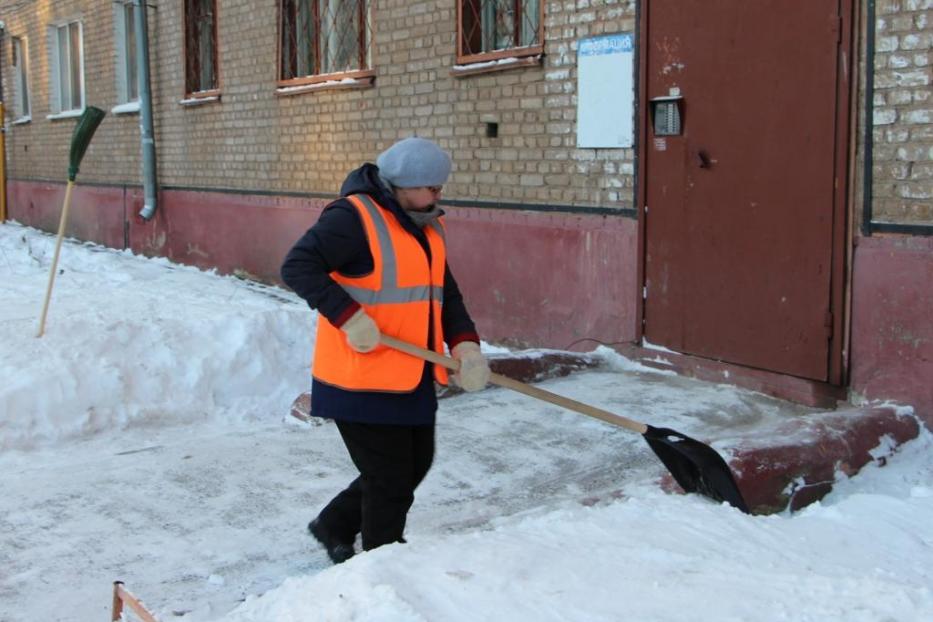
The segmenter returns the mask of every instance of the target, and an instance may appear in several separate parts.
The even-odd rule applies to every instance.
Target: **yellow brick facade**
[[[876,53],[874,59],[874,84],[873,219],[877,222],[933,224],[933,0],[882,0],[876,4]]]
[[[540,65],[466,76],[452,74],[456,61],[456,1],[383,0],[372,3],[374,85],[369,88],[317,91],[285,96],[276,93],[278,8],[275,0],[218,0],[220,101],[198,105],[184,105],[183,2],[160,0],[149,11],[152,84],[159,180],[160,186],[335,194],[347,170],[373,158],[397,139],[415,133],[435,140],[454,154],[455,171],[444,195],[460,200],[618,208],[633,207],[634,149],[577,149],[575,145],[576,40],[593,35],[636,31],[636,9],[634,0],[610,0],[545,2],[545,54]],[[0,14],[6,23],[6,37],[28,35],[31,61],[32,122],[13,126],[8,138],[12,178],[58,180],[63,178],[73,120],[49,120],[46,25],[75,17],[83,22],[87,103],[109,111],[116,103],[113,11],[110,0],[58,0],[27,2],[0,2]],[[140,185],[139,114],[109,115],[95,137],[82,166],[82,182]],[[486,138],[485,119],[498,121],[498,138]],[[3,77],[8,94],[13,85],[8,70]]]
[[[284,96],[276,92],[278,4],[275,0],[217,0],[220,101],[199,105],[184,105],[183,0],[150,2],[151,71],[160,186],[329,195],[336,193],[345,173],[400,138],[414,133],[434,139],[452,152],[456,166],[445,196],[462,201],[616,209],[634,207],[635,149],[576,149],[576,46],[579,39],[603,34],[638,31],[636,0],[544,0],[544,57],[539,65],[489,73],[456,76],[456,0],[431,1],[373,0],[372,7],[374,85],[370,88],[316,91]],[[878,222],[933,224],[933,63],[933,0],[879,0],[876,5],[873,183],[872,217]],[[73,119],[49,120],[47,27],[76,18],[83,24],[86,102],[109,111],[116,103],[113,9],[111,0],[0,0],[0,19],[4,20],[4,91],[7,104],[7,154],[10,178],[59,181],[64,177]],[[82,167],[82,182],[140,185],[139,114],[110,114],[93,141]],[[10,57],[10,37],[28,37],[32,121],[11,125],[14,87]],[[485,123],[498,121],[498,138],[486,138]],[[863,131],[860,127],[854,139],[862,146]]]

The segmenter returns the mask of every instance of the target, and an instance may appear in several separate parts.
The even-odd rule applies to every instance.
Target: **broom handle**
[[[67,184],[65,196],[61,214],[59,228],[52,262],[50,268],[49,278],[45,298],[40,319],[37,337],[42,337],[44,333],[48,308],[56,274],[60,251],[68,217],[68,213],[74,181],[69,180]]]
[[[592,406],[539,388],[496,373],[490,373],[490,382],[496,385],[504,387],[529,396],[627,429],[643,435],[649,430],[646,425]],[[420,359],[443,366],[454,371],[459,371],[459,362],[451,358],[383,334],[380,338],[380,343]]]

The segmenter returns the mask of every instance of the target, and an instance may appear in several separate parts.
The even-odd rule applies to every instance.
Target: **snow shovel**
[[[496,373],[491,373],[489,382],[515,391],[624,428],[642,435],[648,444],[684,491],[699,493],[718,502],[725,501],[745,513],[750,512],[729,467],[718,453],[708,445],[669,428],[656,428],[550,392]],[[459,361],[386,335],[380,335],[380,343],[413,356],[445,367],[454,371],[459,370]]]

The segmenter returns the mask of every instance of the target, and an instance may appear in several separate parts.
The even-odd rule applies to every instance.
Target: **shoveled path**
[[[109,611],[111,582],[120,579],[166,620],[192,612],[203,618],[226,612],[246,596],[280,585],[286,577],[327,567],[323,553],[304,532],[308,519],[351,478],[352,469],[332,423],[301,423],[286,414],[271,414],[267,420],[224,426],[213,421],[176,426],[150,424],[30,452],[28,459],[15,451],[0,455],[4,491],[0,498],[0,621],[18,620],[20,611],[40,612],[40,620],[101,619]],[[551,510],[565,504],[606,503],[623,494],[628,482],[662,479],[665,470],[637,434],[501,389],[491,389],[476,394],[452,396],[441,401],[436,464],[419,490],[406,535],[414,547],[420,535],[482,529],[503,516]],[[754,443],[768,430],[813,417],[812,410],[734,388],[657,372],[621,361],[600,366],[539,383],[545,389],[652,424],[669,426],[708,442],[728,456],[743,460],[741,443]],[[538,376],[555,371],[554,363],[535,355]]]

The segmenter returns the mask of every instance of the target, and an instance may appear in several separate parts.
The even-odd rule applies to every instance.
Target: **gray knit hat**
[[[410,137],[397,142],[379,155],[376,161],[381,177],[395,187],[406,188],[443,185],[447,180],[451,170],[451,157],[433,141],[418,137]]]

